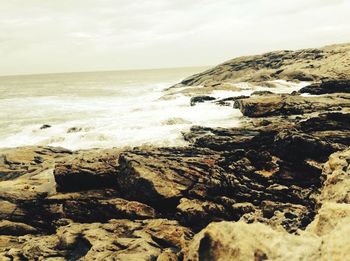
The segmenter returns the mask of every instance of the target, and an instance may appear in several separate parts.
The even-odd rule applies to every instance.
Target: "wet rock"
[[[309,93],[315,95],[327,94],[334,93],[350,93],[350,80],[327,80],[329,81],[324,81],[322,82],[309,85],[299,90],[300,93]]]
[[[48,124],[45,124],[40,127],[41,130],[49,128],[53,127],[52,126]]]
[[[192,97],[190,101],[190,105],[193,106],[197,105],[195,104],[198,103],[202,103],[208,101],[212,101],[216,99],[216,98],[209,96],[194,96],[196,97]]]
[[[241,95],[239,96],[231,97],[220,99],[216,101],[215,100],[215,104],[223,106],[233,106],[236,100],[242,99],[249,98],[249,96]]]
[[[68,129],[67,132],[68,133],[74,133],[82,131],[83,129],[79,127],[72,127]]]

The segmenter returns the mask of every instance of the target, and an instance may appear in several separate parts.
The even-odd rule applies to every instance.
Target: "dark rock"
[[[300,93],[308,93],[316,95],[326,94],[337,93],[350,93],[350,80],[329,80],[319,83],[317,83],[309,85],[299,90]]]
[[[253,96],[260,96],[273,95],[274,93],[270,91],[255,91],[250,95]]]
[[[45,129],[50,128],[53,126],[46,124],[45,124],[41,126],[40,129]]]
[[[190,101],[190,105],[193,106],[195,106],[196,103],[202,103],[208,101],[212,101],[216,99],[216,98],[209,96],[195,96],[197,97],[192,97]]]
[[[294,162],[298,161],[302,161],[306,159],[312,159],[323,162],[327,160],[329,155],[334,152],[341,149],[341,147],[337,146],[313,136],[302,133],[290,131],[283,131],[278,134],[275,139],[274,145],[276,154],[283,158]]]
[[[223,106],[232,106],[236,100],[247,98],[249,98],[249,96],[246,96],[242,95],[240,96],[230,97],[217,100],[216,102],[215,100],[215,104]]]

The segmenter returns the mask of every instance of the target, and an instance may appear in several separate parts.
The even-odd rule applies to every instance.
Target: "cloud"
[[[65,0],[57,1],[35,0],[2,1],[0,8],[0,74],[34,73],[114,69],[164,67],[216,64],[236,56],[272,50],[317,46],[338,42],[349,41],[350,18],[347,11],[350,7],[349,1],[341,0],[219,0],[138,0],[131,1],[123,0]]]

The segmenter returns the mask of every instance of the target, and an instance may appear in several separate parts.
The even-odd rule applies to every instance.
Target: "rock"
[[[14,203],[11,202],[6,200],[0,200],[0,220],[3,220],[11,218],[11,220],[15,221],[19,221],[19,222],[23,221],[24,222],[27,216],[27,214],[24,209]]]
[[[251,93],[251,96],[262,96],[273,95],[274,93],[270,91],[255,91]]]
[[[326,185],[319,197],[319,203],[322,204],[313,222],[309,224],[305,231],[300,231],[298,234],[292,235],[278,229],[273,229],[269,226],[257,223],[249,224],[241,222],[228,222],[212,223],[195,236],[189,245],[184,251],[185,255],[185,260],[346,260],[348,255],[349,247],[349,240],[347,235],[350,230],[349,222],[350,204],[346,201],[337,202],[339,198],[344,198],[344,191],[348,190],[348,184],[344,181],[348,179],[350,161],[348,160],[349,150],[332,154],[324,169],[324,174],[326,177]],[[270,216],[274,209],[270,209],[271,203],[276,204],[271,201],[263,211]],[[343,178],[338,179],[333,179],[339,175]],[[328,192],[332,190],[331,197]],[[252,212],[249,208],[247,213]]]
[[[156,212],[151,206],[134,201],[129,201],[118,197],[119,194],[115,191],[108,189],[102,190],[59,194],[49,197],[44,203],[50,211],[54,220],[63,218],[67,218],[77,222],[106,222],[109,220],[118,218],[122,219],[126,218],[131,220],[138,219],[156,218]]]
[[[343,203],[350,204],[350,150],[347,150],[333,154],[329,157],[329,161],[325,164],[324,175],[326,179],[319,201],[321,203],[326,202]]]
[[[163,149],[135,150],[123,153],[120,158],[120,173],[118,177],[119,188],[124,196],[129,199],[145,203],[153,207],[164,216],[170,217],[175,215],[180,222],[197,230],[202,228],[212,221],[216,220],[239,220],[245,213],[233,208],[234,203],[252,203],[256,211],[261,211],[266,201],[273,201],[277,203],[272,207],[276,210],[284,209],[283,213],[295,213],[290,215],[281,215],[275,219],[274,223],[283,227],[289,231],[294,231],[305,226],[310,222],[314,212],[314,201],[311,196],[320,187],[320,170],[309,171],[307,179],[304,175],[304,170],[310,167],[302,167],[296,172],[291,171],[267,151],[237,150],[229,155],[223,155],[215,151],[194,149]],[[264,215],[256,212],[256,218]],[[264,222],[268,222],[267,219],[259,218]],[[298,211],[294,211],[294,205]]]
[[[33,227],[23,223],[13,222],[5,220],[1,220],[3,221],[0,221],[0,235],[5,235],[20,236],[28,234],[33,234],[37,233],[37,230]]]
[[[135,150],[121,154],[119,161],[120,167],[120,172],[118,176],[118,181],[119,187],[128,198],[139,200],[142,202],[149,203],[154,206],[165,208],[175,207],[183,195],[195,191],[197,186],[202,187],[201,183],[206,182],[209,172],[213,180],[211,181],[215,183],[215,177],[218,170],[214,166],[218,156],[207,150],[173,148],[163,148],[165,149]],[[204,189],[198,193],[207,193]]]
[[[286,50],[266,53],[261,55],[248,56],[235,58],[210,69],[187,78],[180,83],[172,87],[173,90],[194,86],[198,89],[204,89],[215,84],[214,88],[218,90],[222,89],[222,86],[242,82],[258,83],[260,86],[274,80],[301,81],[313,81],[329,79],[337,80],[342,79],[350,79],[350,70],[347,65],[350,51],[350,44],[337,45],[328,46],[318,49],[306,49],[294,51],[290,51]]]
[[[186,198],[182,198],[179,205],[177,207],[178,213],[181,217],[183,223],[187,224],[194,228],[200,228],[213,221],[224,220],[230,219],[228,215],[227,211],[224,206],[213,202],[206,201],[202,201],[194,199],[191,200]]]
[[[53,126],[46,124],[42,125],[40,128],[41,130],[49,128],[50,128]]]
[[[25,174],[33,173],[37,173],[46,169],[53,166],[53,164],[56,159],[65,157],[72,154],[72,152],[68,150],[62,148],[46,147],[36,147],[21,147],[13,149],[0,149],[0,181],[8,180],[12,180],[21,176]]]
[[[313,159],[320,162],[325,162],[328,158],[329,155],[342,148],[333,144],[311,135],[306,134],[298,132],[288,131],[282,131],[276,135],[274,144],[276,153],[276,155],[293,162],[302,161],[306,159]]]
[[[209,96],[194,96],[196,97],[192,97],[190,101],[190,105],[193,106],[197,105],[195,104],[198,103],[202,103],[206,101],[212,101],[216,99],[216,98]]]
[[[68,133],[74,133],[82,131],[83,129],[79,127],[72,127],[68,129],[67,132]]]
[[[49,260],[49,256],[64,260],[106,260],[110,259],[121,260],[154,260],[167,254],[173,253],[172,257],[180,255],[180,250],[186,247],[190,238],[192,235],[191,231],[175,222],[162,219],[153,219],[155,220],[138,221],[134,222],[126,220],[112,220],[108,223],[100,224],[102,223],[84,224],[75,223],[67,226],[60,227],[55,234],[48,236],[28,236],[21,238],[21,245],[12,244],[8,244],[6,248],[0,246],[0,253],[10,258],[25,258],[31,260],[42,259]]]
[[[185,140],[197,147],[206,148],[216,151],[231,151],[242,148],[252,146],[252,143],[254,143],[254,139],[260,134],[258,131],[247,129],[242,128],[234,129],[210,128],[197,126],[193,126],[188,133],[183,134]]]
[[[116,176],[118,173],[118,162],[119,150],[112,150],[108,151],[100,151],[97,153],[85,152],[87,153],[82,152],[79,157],[73,156],[75,157],[68,158],[61,162],[56,163],[54,171],[55,180],[57,184],[57,191],[64,192],[84,190],[105,187],[113,187],[116,183]]]
[[[309,93],[315,95],[327,94],[336,93],[350,93],[350,80],[329,80],[309,85],[299,90],[300,93]]]
[[[235,101],[241,99],[249,98],[249,96],[241,95],[239,96],[231,97],[220,99],[216,101],[215,100],[215,104],[223,106],[233,106]]]
[[[331,231],[335,230],[338,225],[344,220],[350,216],[350,204],[339,203],[327,202],[322,205],[322,206],[315,217],[311,224],[307,227],[307,231],[315,234],[318,236],[323,236],[328,235]]]
[[[348,94],[341,95],[335,94],[319,97],[305,97],[297,95],[279,94],[278,95],[274,95],[250,97],[251,98],[237,100],[235,103],[244,115],[250,117],[262,117],[282,115],[292,115],[326,111],[335,111],[350,107],[350,95]]]
[[[322,241],[311,236],[307,237],[299,237],[285,233],[286,232],[276,231],[265,225],[257,223],[253,224],[247,224],[243,222],[222,222],[218,223],[213,223],[195,236],[188,249],[185,254],[185,260],[243,260],[304,260],[318,260],[319,256],[318,251]]]

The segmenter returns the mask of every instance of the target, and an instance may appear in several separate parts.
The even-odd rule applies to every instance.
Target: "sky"
[[[315,47],[336,43],[350,42],[350,0],[0,0],[0,75],[112,70],[159,68],[216,65],[237,56],[255,54],[273,50]]]

